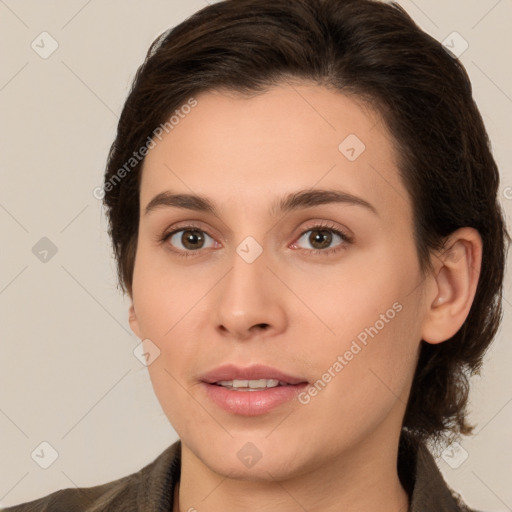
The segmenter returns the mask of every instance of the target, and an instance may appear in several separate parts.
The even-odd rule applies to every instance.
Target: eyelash
[[[311,254],[327,256],[338,252],[347,248],[346,245],[353,243],[353,238],[334,226],[329,224],[316,224],[301,232],[301,233],[297,239],[297,242],[305,234],[311,231],[328,231],[337,235],[342,239],[343,243],[333,248],[325,249],[301,249]],[[165,244],[173,235],[182,231],[198,231],[205,234],[213,239],[214,237],[212,236],[205,230],[193,225],[188,225],[182,226],[164,234],[159,240],[160,244]],[[186,251],[170,249],[176,255],[187,258],[197,256],[201,249],[193,251],[191,250]]]

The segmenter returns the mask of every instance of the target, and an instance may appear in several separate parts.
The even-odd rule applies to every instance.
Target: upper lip
[[[308,382],[303,378],[287,374],[273,367],[262,365],[254,365],[246,367],[242,367],[231,364],[227,364],[216,368],[200,376],[200,380],[212,384],[220,381],[243,380],[274,379],[293,385]]]

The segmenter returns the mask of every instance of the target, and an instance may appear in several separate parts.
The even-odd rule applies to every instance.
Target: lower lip
[[[264,414],[283,404],[292,400],[309,384],[303,383],[295,385],[282,386],[278,386],[259,391],[234,391],[218,385],[205,383],[203,381],[202,385],[205,389],[207,396],[217,405],[228,412],[235,414],[247,416],[255,416]]]

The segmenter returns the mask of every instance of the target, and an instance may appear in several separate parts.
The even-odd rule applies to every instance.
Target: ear
[[[136,336],[140,339],[142,339],[140,328],[133,303],[133,301],[131,305],[129,308],[129,324],[132,330]]]
[[[435,344],[445,341],[455,335],[462,326],[468,315],[475,295],[480,274],[482,254],[482,241],[480,235],[476,229],[468,227],[463,227],[454,232],[446,238],[444,248],[434,255],[433,265],[435,270],[430,278],[434,281],[427,296],[427,309],[422,328],[422,339],[428,343]]]

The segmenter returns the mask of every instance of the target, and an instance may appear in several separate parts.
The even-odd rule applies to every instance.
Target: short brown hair
[[[465,323],[451,339],[436,346],[423,342],[403,426],[420,439],[438,439],[449,434],[470,433],[472,429],[465,420],[470,376],[478,372],[485,351],[497,332],[502,313],[502,285],[509,238],[497,197],[499,176],[483,121],[473,99],[470,81],[462,64],[437,41],[419,28],[399,5],[366,0],[227,0],[206,7],[154,41],[136,75],[121,115],[116,138],[111,147],[105,174],[105,202],[121,288],[132,296],[132,280],[138,233],[140,176],[143,161],[139,162],[117,182],[111,181],[137,148],[142,147],[157,127],[165,123],[176,109],[192,96],[208,90],[225,89],[248,94],[263,92],[270,86],[294,78],[306,80],[356,96],[372,105],[382,116],[394,139],[400,174],[413,202],[414,234],[422,273],[431,268],[431,251],[443,248],[443,238],[462,226],[477,228],[483,240],[483,259],[476,295]]]

